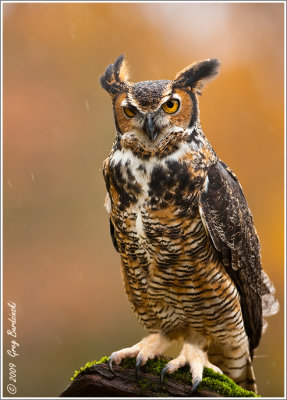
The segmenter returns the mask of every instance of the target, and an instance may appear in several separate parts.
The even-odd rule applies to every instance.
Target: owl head
[[[133,83],[128,80],[128,71],[126,62],[123,55],[115,60],[114,64],[109,65],[104,73],[100,78],[101,86],[112,96],[116,128],[119,135],[132,134],[142,139],[147,143],[154,144],[160,140],[172,130],[173,132],[178,129],[183,130],[190,128],[197,122],[199,117],[198,100],[198,95],[206,80],[210,79],[216,75],[218,71],[219,63],[218,59],[210,59],[198,62],[188,66],[178,73],[173,81],[166,80],[148,81]]]

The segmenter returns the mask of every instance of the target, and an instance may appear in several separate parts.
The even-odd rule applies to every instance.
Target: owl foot
[[[160,334],[151,334],[138,343],[131,347],[120,350],[112,353],[108,361],[108,365],[110,370],[114,373],[113,364],[119,365],[123,359],[127,358],[131,358],[136,356],[136,367],[135,369],[136,377],[138,377],[140,367],[144,365],[148,359],[152,359],[156,357],[161,355],[167,348],[171,340]]]
[[[166,373],[172,373],[184,366],[188,364],[192,375],[192,383],[193,385],[190,394],[193,394],[202,380],[202,376],[204,367],[210,368],[215,372],[222,374],[222,371],[217,367],[209,362],[206,353],[199,347],[185,342],[181,352],[178,357],[170,361],[162,370],[160,380],[162,385]]]

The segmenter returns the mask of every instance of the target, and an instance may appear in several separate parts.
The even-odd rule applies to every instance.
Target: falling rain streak
[[[70,32],[69,30],[71,38],[74,39],[75,37],[75,35],[72,29],[70,29]]]
[[[90,107],[87,99],[85,99],[85,104],[87,111],[90,111]]]

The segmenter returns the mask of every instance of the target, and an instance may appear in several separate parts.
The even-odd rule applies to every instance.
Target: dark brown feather
[[[113,224],[111,220],[111,218],[109,219],[110,227],[110,233],[112,240],[114,246],[117,252],[119,252],[119,248],[116,238],[115,233],[115,229]]]
[[[251,354],[258,345],[262,334],[262,306],[261,293],[262,281],[259,240],[254,226],[253,219],[240,185],[236,177],[223,162],[219,161],[209,168],[208,175],[209,181],[207,191],[201,192],[200,202],[203,212],[203,216],[213,243],[217,251],[222,254],[223,262],[228,273],[234,282],[239,292],[245,328],[249,339]]]
[[[127,90],[126,82],[122,80],[121,73],[122,69],[126,68],[124,63],[124,59],[125,60],[123,55],[121,55],[115,60],[114,64],[110,64],[106,69],[104,73],[100,78],[100,82],[102,87],[111,95],[114,96]]]
[[[174,88],[178,88],[182,87],[186,89],[192,89],[196,87],[201,88],[206,80],[211,79],[218,73],[218,69],[220,65],[219,61],[216,59],[210,59],[195,63],[185,68],[176,75],[173,85]]]

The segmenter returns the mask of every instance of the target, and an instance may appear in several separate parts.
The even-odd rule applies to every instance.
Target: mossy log
[[[138,378],[135,375],[135,358],[123,360],[119,366],[113,366],[114,373],[109,370],[107,363],[108,357],[104,357],[99,361],[95,361],[88,363],[78,371],[76,371],[71,383],[63,392],[59,397],[190,397],[192,385],[191,376],[187,367],[182,368],[173,374],[165,376],[163,385],[161,385],[159,377],[162,369],[168,361],[162,358],[148,361],[140,370]],[[207,368],[204,371],[203,379],[194,396],[197,397],[257,397],[255,393],[243,389],[237,385],[230,379],[224,375],[218,374]]]

